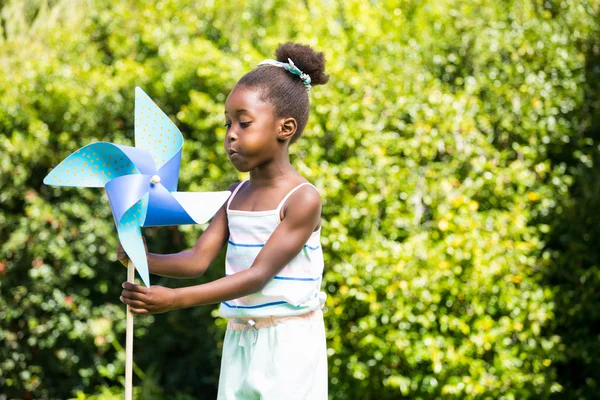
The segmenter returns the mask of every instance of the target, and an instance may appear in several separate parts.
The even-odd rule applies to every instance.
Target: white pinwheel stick
[[[133,314],[131,311],[129,306],[127,306],[126,325],[126,370],[125,400],[132,400],[133,374],[132,375],[133,367],[133,331],[134,324]],[[135,275],[135,268],[133,262],[129,259],[127,270],[128,268],[128,276],[127,281],[133,283]]]

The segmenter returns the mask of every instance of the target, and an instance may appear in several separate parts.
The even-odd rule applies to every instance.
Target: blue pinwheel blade
[[[127,175],[116,178],[108,182],[105,187],[115,222],[118,228],[123,216],[137,203],[150,191],[150,175],[135,174],[137,175]],[[139,210],[141,221],[140,219],[140,226],[146,218],[146,208],[143,210]]]
[[[136,147],[149,151],[155,161],[156,167],[163,181],[163,185],[170,191],[176,190],[178,176],[181,158],[181,152],[183,144],[183,138],[179,130],[176,126],[169,118],[151,99],[141,88],[136,87],[135,94],[135,120],[134,124],[135,136],[135,143]],[[166,164],[170,164],[165,168],[169,171],[160,171]]]
[[[133,263],[138,274],[146,286],[150,286],[149,272],[146,254],[142,238],[141,229],[147,207],[149,195],[146,194],[133,206],[125,213],[117,227],[118,235],[123,248]]]
[[[157,184],[150,188],[149,197],[148,210],[143,227],[154,226],[181,225],[188,224],[202,224],[209,220],[218,210],[230,196],[230,191],[197,193],[189,192],[169,192],[164,186]]]
[[[152,174],[155,170],[151,157],[148,153],[134,147],[118,145],[106,142],[97,142],[83,147],[70,155],[51,171],[44,179],[45,185],[60,186],[97,187],[104,187],[106,183],[113,179],[124,175],[141,173]]]
[[[161,184],[156,184],[151,187],[149,193],[149,199],[148,212],[143,226],[162,226],[188,224],[194,224],[195,222],[167,189]]]

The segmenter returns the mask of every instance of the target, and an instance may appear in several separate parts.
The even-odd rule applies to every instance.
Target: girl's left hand
[[[123,282],[123,289],[120,299],[124,304],[129,305],[132,312],[136,314],[154,314],[166,312],[177,308],[175,300],[176,300],[175,290],[160,286],[155,286],[147,287],[133,284],[129,282]]]

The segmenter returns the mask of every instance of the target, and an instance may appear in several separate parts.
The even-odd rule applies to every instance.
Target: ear
[[[296,132],[297,128],[297,123],[295,118],[290,117],[282,120],[282,121],[278,135],[278,140],[283,141],[287,141],[285,140],[291,139]]]

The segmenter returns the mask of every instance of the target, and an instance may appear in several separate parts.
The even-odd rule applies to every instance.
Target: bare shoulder
[[[300,208],[311,209],[318,209],[320,212],[321,204],[321,198],[319,193],[314,186],[309,184],[301,187],[294,193],[290,197],[286,203],[286,206],[293,206],[296,208],[302,207]]]
[[[293,225],[310,223],[312,225],[312,229],[316,230],[320,226],[321,216],[321,199],[319,194],[315,188],[311,185],[305,185],[294,192],[286,202],[282,210],[282,215],[279,217],[283,220],[288,219]]]

